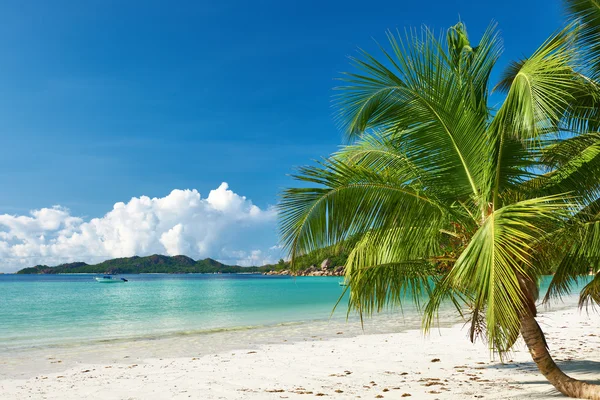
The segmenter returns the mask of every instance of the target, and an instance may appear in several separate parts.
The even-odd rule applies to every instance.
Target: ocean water
[[[130,282],[113,284],[98,284],[92,275],[0,275],[0,361],[17,371],[23,371],[14,363],[25,362],[37,365],[40,357],[59,353],[61,358],[87,360],[110,355],[110,361],[135,354],[137,358],[149,357],[198,355],[238,348],[247,348],[256,344],[300,340],[316,340],[333,336],[391,332],[419,328],[422,319],[419,311],[409,304],[401,310],[388,310],[365,321],[364,327],[354,313],[347,318],[345,298],[332,315],[333,308],[343,292],[337,277],[299,277],[250,275],[190,274],[186,275],[151,274],[125,276]],[[461,321],[448,303],[441,308],[440,325],[450,325]],[[553,304],[553,308],[572,307],[577,299],[572,296]],[[546,277],[541,285],[544,292],[550,277]]]

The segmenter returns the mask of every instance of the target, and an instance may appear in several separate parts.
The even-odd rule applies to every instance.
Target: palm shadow
[[[600,384],[600,361],[576,360],[569,361],[560,361],[556,364],[566,373],[576,375],[573,377],[590,382],[588,383]]]
[[[568,375],[576,379],[582,380],[589,383],[600,385],[600,361],[573,360],[569,361],[558,361],[556,362],[560,369]],[[552,387],[548,381],[539,373],[539,379],[531,380],[518,380],[513,383],[524,385],[548,385],[549,389],[540,392],[527,394],[527,398],[535,399],[536,398],[565,398],[565,396]],[[524,370],[537,371],[537,367],[535,363],[531,362],[518,363],[518,368]],[[507,364],[503,367],[510,368],[514,368],[514,365]]]

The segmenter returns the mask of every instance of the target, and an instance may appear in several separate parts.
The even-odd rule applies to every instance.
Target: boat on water
[[[95,280],[100,283],[119,283],[128,282],[128,280],[124,278],[121,278],[110,275],[105,275],[101,277],[95,277]]]
[[[340,281],[338,282],[339,286],[346,287],[344,286],[349,286],[349,284],[345,281]]]

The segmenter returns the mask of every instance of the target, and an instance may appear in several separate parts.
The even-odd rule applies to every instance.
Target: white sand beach
[[[52,356],[38,362],[54,365],[54,372],[20,379],[7,378],[0,381],[0,399],[293,399],[324,397],[342,399],[372,398],[459,399],[477,398],[494,399],[552,399],[561,397],[536,370],[523,343],[519,343],[505,365],[491,358],[486,346],[480,342],[473,345],[467,340],[465,327],[458,325],[450,328],[440,328],[427,337],[417,330],[388,334],[372,334],[350,337],[341,332],[333,339],[266,345],[198,357],[138,359],[125,357],[119,362],[70,365],[66,362],[60,373],[61,361]],[[598,382],[600,378],[600,315],[574,309],[541,313],[538,319],[547,334],[549,346],[555,358],[563,368],[575,377]]]

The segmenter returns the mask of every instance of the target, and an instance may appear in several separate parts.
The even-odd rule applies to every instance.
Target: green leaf
[[[525,279],[530,279],[527,270],[533,267],[536,261],[533,255],[540,238],[546,234],[544,227],[551,229],[560,224],[570,205],[565,203],[561,196],[542,198],[534,198],[506,206],[490,214],[457,260],[454,267],[435,291],[435,297],[440,298],[450,289],[460,292],[469,293],[473,299],[472,306],[476,313],[485,310],[487,331],[486,335],[493,349],[501,353],[509,350],[520,327],[520,316],[527,311],[531,301],[523,286]],[[440,301],[431,303],[426,309],[426,330],[432,325]]]

